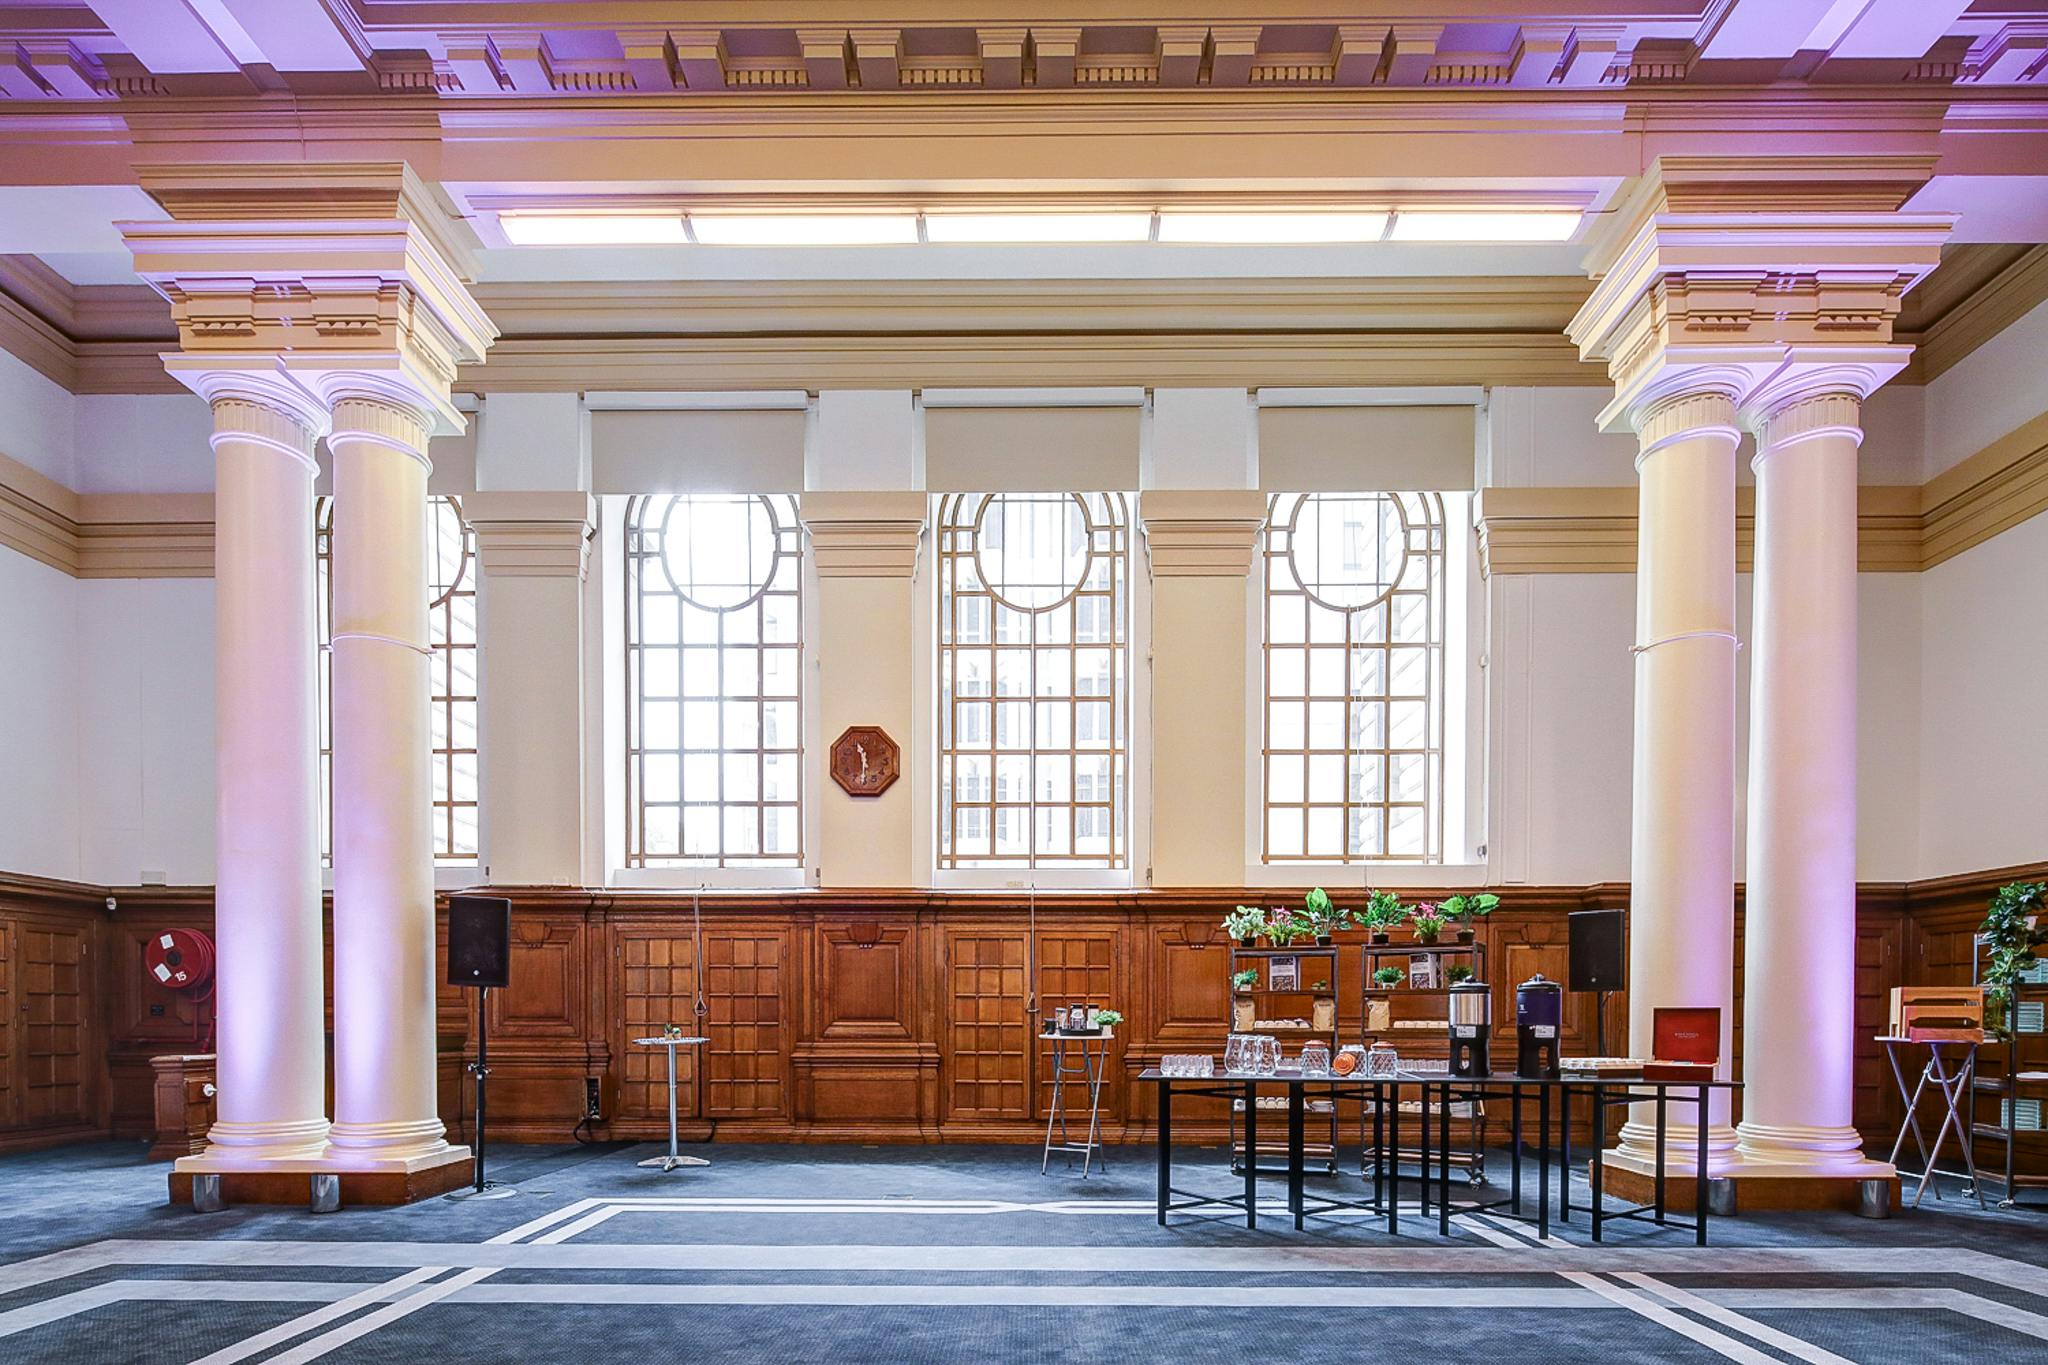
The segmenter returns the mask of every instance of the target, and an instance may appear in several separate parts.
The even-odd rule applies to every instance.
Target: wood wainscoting
[[[1166,1051],[1216,1051],[1226,1030],[1228,947],[1217,924],[1235,903],[1299,903],[1299,892],[1239,889],[1040,894],[1034,907],[1019,894],[892,891],[706,894],[700,936],[693,931],[689,893],[493,887],[514,901],[511,986],[490,993],[493,1133],[508,1140],[566,1141],[595,1089],[604,1112],[585,1137],[649,1139],[666,1134],[666,1079],[660,1052],[631,1043],[673,1022],[713,1040],[677,1056],[684,1137],[784,1141],[1028,1141],[1041,1133],[1050,1087],[1030,1011],[1082,999],[1124,1012],[1103,1104],[1111,1141],[1150,1138],[1152,1097],[1130,1079]],[[163,927],[212,928],[208,888],[114,888],[0,876],[0,1149],[101,1137],[152,1137],[155,1055],[192,1051],[204,1034],[206,1005],[158,986],[142,971],[142,944]],[[1898,1105],[1872,1038],[1882,1030],[1890,986],[1967,981],[1973,930],[1994,887],[2011,879],[2048,876],[2048,864],[1912,883],[1871,883],[1859,887],[1857,1121],[1868,1137],[1890,1140]],[[1567,912],[1627,905],[1626,883],[1575,887],[1498,887],[1505,905],[1483,925],[1497,1020],[1511,1021],[1514,985],[1536,973],[1567,978]],[[468,1093],[462,1066],[476,1028],[474,994],[443,987],[438,1018],[442,1113],[453,1138],[466,1136]],[[1337,984],[1346,1037],[1359,1028],[1359,935],[1343,935]],[[1592,1050],[1590,997],[1567,995],[1565,1051]],[[1220,1130],[1224,1114],[1190,1104],[1189,1138]],[[1627,1001],[1610,997],[1606,1037],[1620,1051]]]

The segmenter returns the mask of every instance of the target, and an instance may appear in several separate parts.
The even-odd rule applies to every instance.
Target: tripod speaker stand
[[[466,1068],[474,1078],[473,1186],[443,1196],[452,1201],[506,1198],[518,1193],[517,1187],[488,1180],[485,1175],[488,1011],[488,991],[491,986],[505,987],[509,981],[509,937],[510,901],[502,898],[459,896],[450,898],[449,941],[449,983],[478,989],[477,1060]]]

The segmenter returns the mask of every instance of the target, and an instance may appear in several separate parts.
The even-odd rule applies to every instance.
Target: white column
[[[1733,1021],[1733,848],[1736,708],[1735,515],[1737,424],[1734,404],[1727,392],[1693,390],[1646,401],[1630,415],[1640,440],[1637,608],[1631,862],[1632,884],[1628,994],[1630,1046],[1636,1055],[1647,1055],[1653,1036],[1653,1011],[1660,1007],[1717,1007],[1722,1011],[1724,1076]],[[1655,1129],[1640,1112],[1623,1128],[1619,1159],[1651,1159]],[[1724,1095],[1711,1108],[1710,1168],[1735,1145]],[[1690,1157],[1695,1129],[1672,1116],[1673,1161]]]
[[[179,1161],[180,1171],[256,1170],[266,1163],[317,1157],[326,1136],[318,774],[315,564],[313,546],[314,441],[324,423],[317,409],[285,392],[271,392],[260,380],[216,382],[210,377],[192,384],[210,399],[214,418],[217,810],[216,924],[218,1115],[207,1152]]]
[[[1853,1121],[1854,1068],[1857,673],[1857,464],[1861,440],[1859,391],[1806,389],[1743,415],[1757,435],[1748,820],[1745,918],[1744,1097],[1739,1136],[1743,1175],[1783,1173],[1856,1178],[1890,1174],[1889,1165],[1865,1160]]]
[[[355,391],[332,385],[334,481],[332,672],[333,681],[334,993],[336,1100],[330,1155],[337,1165],[363,1167],[437,1165],[467,1154],[446,1144],[436,1106],[434,865],[430,820],[429,644],[427,631],[426,506],[430,413],[384,391]]]

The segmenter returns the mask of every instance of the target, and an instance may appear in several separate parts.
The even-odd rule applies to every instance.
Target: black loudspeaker
[[[1626,984],[1626,955],[1625,950],[1626,912],[1620,909],[1571,912],[1568,916],[1569,940],[1569,988],[1575,992],[1604,992],[1624,989]]]
[[[451,896],[449,900],[448,979],[451,985],[470,987],[506,987],[509,983],[510,900],[503,898],[479,896]]]

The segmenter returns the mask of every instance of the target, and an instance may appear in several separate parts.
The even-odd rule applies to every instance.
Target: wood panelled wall
[[[515,904],[511,987],[490,993],[493,1134],[512,1140],[565,1141],[584,1110],[587,1085],[597,1083],[606,1117],[584,1132],[599,1138],[653,1138],[665,1132],[665,1074],[660,1052],[630,1043],[672,1021],[713,1041],[678,1055],[684,1135],[692,1139],[914,1141],[1029,1139],[1042,1129],[1050,1080],[1034,1042],[1032,1009],[1089,1000],[1126,1013],[1104,1099],[1110,1139],[1150,1137],[1150,1096],[1129,1078],[1167,1051],[1216,1051],[1226,1030],[1228,950],[1217,921],[1237,901],[1299,901],[1298,892],[1207,891],[1040,895],[1034,908],[1018,895],[914,892],[707,895],[699,939],[687,895],[506,887]],[[149,1137],[152,1126],[153,1055],[193,1050],[208,1008],[148,980],[140,963],[148,935],[167,926],[212,927],[210,890],[141,888],[107,888],[0,877],[0,998],[12,1023],[0,1031],[0,1149],[102,1136]],[[1972,936],[1991,890],[2008,879],[2048,876],[2048,864],[1907,884],[1859,887],[1857,1120],[1868,1136],[1889,1139],[1897,1124],[1895,1098],[1872,1038],[1883,1029],[1889,986],[1968,980]],[[1566,978],[1566,913],[1627,904],[1626,884],[1500,888],[1505,906],[1483,925],[1498,1020],[1512,1021],[1513,985],[1536,973]],[[464,1134],[468,1091],[460,1068],[474,1031],[474,995],[444,988],[439,1017],[443,1119]],[[1337,985],[1347,1037],[1356,1035],[1361,969],[1355,934],[1344,936]],[[1591,998],[1567,995],[1567,1052],[1592,1051]],[[1620,1051],[1626,1000],[1609,1000],[1609,1050]]]

